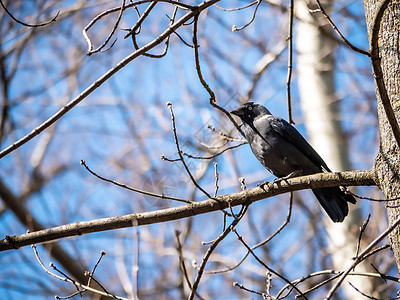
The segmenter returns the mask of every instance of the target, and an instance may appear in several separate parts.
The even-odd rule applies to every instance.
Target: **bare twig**
[[[195,156],[188,154],[184,152],[182,152],[183,155],[188,157],[189,158],[203,160],[208,160],[213,159],[217,157],[228,150],[230,150],[241,146],[248,143],[246,141],[233,146],[228,147],[221,151],[213,155],[209,156],[201,157],[203,156]],[[162,159],[164,159],[170,161],[172,160],[170,160],[165,158],[167,157],[163,156],[162,155]]]
[[[291,282],[296,285],[300,283],[304,282],[309,279],[319,276],[333,275],[334,276],[330,279],[335,279],[340,276],[343,272],[342,271],[330,270],[323,270],[315,272],[314,272],[293,281]],[[382,278],[381,274],[377,273],[354,272],[351,272],[347,275],[352,276],[359,276],[375,278]],[[286,290],[290,287],[287,283],[277,294],[276,296],[278,299],[282,299],[286,298],[289,294],[284,294],[285,290]],[[400,279],[392,276],[387,276],[387,279],[396,282],[400,282]],[[312,288],[304,292],[306,294],[310,292],[315,289]],[[332,280],[323,280],[324,285]],[[321,287],[321,283],[319,283],[317,287]]]
[[[97,16],[82,30],[82,34],[88,45],[87,55],[89,56],[95,53],[99,52],[103,52],[108,50],[113,46],[116,41],[116,40],[112,43],[110,47],[103,51],[102,49],[106,46],[112,37],[115,33],[116,29],[117,29],[123,14],[124,10],[128,8],[129,6],[125,6],[125,0],[122,0],[122,5],[116,8],[110,9],[103,12]],[[88,32],[91,27],[98,21],[105,16],[112,13],[117,12],[115,11],[119,11],[119,13],[116,21],[111,31],[108,35],[105,41],[97,48],[93,50],[93,45],[91,40],[88,35]]]
[[[89,271],[86,275],[89,277],[87,285],[90,286],[91,280],[93,279],[95,280],[93,276],[96,269],[99,264],[100,264],[101,260],[106,253],[104,250],[101,250],[99,259],[98,260],[93,268],[93,269],[89,274]]]
[[[113,184],[126,189],[142,194],[158,198],[177,201],[187,203],[192,203],[191,201],[166,195],[162,194],[153,193],[148,191],[142,190],[132,187],[126,185],[113,180],[111,180],[101,176],[93,171],[87,166],[85,161],[81,160],[80,164],[84,166],[89,173],[102,180]]]
[[[361,252],[359,256],[354,259],[354,261],[348,269],[342,273],[338,280],[335,284],[330,290],[324,299],[327,300],[331,299],[333,295],[342,283],[349,273],[353,270],[355,266],[359,264],[372,249],[374,247],[386,237],[391,232],[400,224],[400,218],[398,218],[394,223],[383,232],[365,248],[363,252]]]
[[[114,41],[107,49],[103,50],[104,47],[108,44],[112,37],[115,33],[121,20],[123,13],[125,9],[125,0],[122,0],[122,1],[119,13],[117,18],[111,31],[108,35],[105,41],[97,48],[93,50],[94,49],[89,49],[87,53],[88,56],[98,52],[103,52],[107,51],[115,44],[116,40],[116,38]],[[83,32],[86,34],[85,28]]]
[[[111,297],[121,300],[129,300],[129,299],[121,297],[101,291],[93,288],[87,285],[80,284],[80,283],[72,279],[67,276],[62,272],[59,270],[51,263],[52,267],[56,270],[61,274],[63,274],[64,277],[58,275],[48,270],[44,265],[39,256],[38,252],[36,248],[36,245],[33,244],[32,246],[36,259],[39,263],[41,267],[45,270],[45,272],[51,276],[63,281],[71,283],[77,287],[77,288],[81,288],[84,290],[78,290],[77,294],[80,294],[85,291],[89,291],[100,295]]]
[[[369,214],[367,220],[363,222],[362,226],[360,227],[360,231],[357,244],[355,257],[357,257],[359,253],[361,242],[362,236],[367,227],[368,224],[371,216],[371,214]]]
[[[198,184],[196,180],[191,173],[183,157],[182,152],[180,148],[177,133],[175,121],[175,117],[173,111],[171,102],[167,102],[166,104],[169,110],[170,110],[172,125],[173,132],[176,148],[177,146],[177,152],[184,167],[193,184],[204,194],[209,198],[212,198],[207,191],[206,191]]]
[[[234,25],[232,27],[232,31],[239,31],[244,29],[248,27],[255,19],[257,11],[262,2],[261,0],[256,0],[257,4],[253,13],[252,18],[248,23],[243,26],[238,28]]]
[[[229,12],[242,10],[250,7],[254,5],[259,3],[261,1],[257,0],[255,1],[254,1],[248,4],[241,7],[233,8],[224,8],[220,6],[216,5],[213,5],[217,8],[223,11],[225,11]]]
[[[211,245],[208,249],[205,255],[199,268],[198,267],[198,272],[195,280],[190,294],[188,298],[188,300],[193,300],[198,287],[206,265],[212,253],[221,241],[230,233],[232,228],[234,228],[245,214],[246,210],[247,212],[248,205],[243,205],[241,210],[237,217],[235,218],[234,219],[229,227],[225,229],[223,233],[216,239],[215,239]]]
[[[138,20],[132,28],[127,31],[129,32],[125,34],[124,39],[125,39],[132,35],[136,35],[138,31],[136,30],[140,30],[141,25],[143,22],[145,20],[157,3],[156,0],[155,2],[151,2],[147,8],[145,10],[141,16],[139,14],[139,18]]]
[[[361,291],[357,288],[350,282],[349,281],[349,285],[353,288],[359,293],[363,296],[369,299],[376,300],[382,300],[381,298],[377,298],[369,295]],[[400,296],[393,298],[385,298],[385,300],[396,300],[400,299]]]
[[[190,290],[192,289],[192,285],[190,281],[186,266],[184,257],[183,253],[183,249],[182,244],[180,240],[180,232],[177,230],[175,230],[175,235],[177,242],[177,251],[178,251],[180,267],[183,274],[186,282]],[[204,300],[204,298],[199,295],[197,291],[196,292],[196,296]]]
[[[371,57],[371,53],[365,50],[359,48],[350,43],[343,35],[339,30],[338,28],[331,19],[327,13],[326,13],[319,0],[316,0],[319,10],[324,16],[337,34],[345,44],[351,48],[353,50],[366,56]]]
[[[266,294],[261,292],[256,291],[252,289],[247,288],[243,285],[238,283],[239,282],[233,282],[233,286],[236,287],[237,287],[247,292],[255,294],[263,297],[263,299],[268,299],[269,295]]]
[[[277,230],[266,239],[251,247],[251,250],[254,250],[268,243],[269,242],[283,230],[290,221],[293,203],[293,194],[294,193],[290,192],[290,200],[289,204],[288,213],[285,220]],[[213,271],[208,272],[214,274],[227,272],[235,269],[241,265],[246,259],[250,253],[250,251],[248,251],[244,257],[236,264],[233,266],[223,270]],[[245,184],[244,186],[244,190],[246,188]],[[243,190],[243,186],[241,181],[242,188]],[[244,183],[244,177],[243,179],[243,185]]]
[[[2,0],[0,0],[0,4],[8,15],[17,23],[27,27],[32,27],[32,28],[45,26],[56,21],[56,18],[59,16],[60,12],[59,10],[56,15],[52,20],[51,20],[47,22],[36,24],[29,24],[19,20],[15,17],[13,15],[7,8],[4,4]]]
[[[395,201],[400,199],[400,196],[398,197],[387,199],[378,199],[370,197],[362,196],[356,194],[352,192],[348,189],[344,189],[346,190],[344,192],[353,196],[358,199],[367,200],[375,202],[386,202]]]
[[[204,79],[201,70],[199,56],[199,47],[197,38],[198,22],[198,15],[194,15],[193,30],[193,37],[192,35],[194,49],[195,59],[195,63],[197,74],[198,77],[202,85],[206,90],[210,96],[209,101],[210,104],[215,108],[219,110],[226,115],[242,136],[245,136],[242,130],[228,111],[227,111],[216,103],[215,94]]]
[[[287,88],[287,92],[288,114],[288,119],[290,124],[295,124],[292,117],[291,93],[291,82],[293,66],[293,30],[294,8],[294,0],[290,0],[289,13],[289,17],[288,50],[288,64],[287,82],[286,84]]]
[[[217,162],[212,163],[214,164],[215,181],[215,186],[214,197],[217,197],[218,192],[219,188],[218,183],[219,178],[219,174],[217,168]]]
[[[270,272],[276,276],[280,278],[288,284],[299,293],[300,296],[307,300],[308,298],[289,280],[278,272],[274,270],[265,264],[253,251],[250,247],[243,239],[241,235],[239,235],[235,228],[231,228],[232,231],[237,235],[238,239],[245,247],[251,254],[256,260],[259,264],[260,264]]]

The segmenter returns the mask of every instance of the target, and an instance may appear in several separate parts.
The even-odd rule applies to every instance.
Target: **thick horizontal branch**
[[[338,186],[350,186],[358,185],[362,186],[375,185],[373,170],[367,170],[363,171],[353,171],[329,173],[321,173],[284,180],[277,183],[272,182],[260,187],[250,189],[237,193],[220,196],[213,199],[209,199],[186,205],[149,212],[137,213],[116,217],[104,218],[90,221],[78,222],[20,235],[12,236],[8,236],[0,241],[0,251],[15,249],[28,245],[47,242],[62,238],[97,232],[129,227],[146,225],[180,219],[215,211],[226,208],[246,204],[250,204],[256,201],[292,191],[315,188]]]

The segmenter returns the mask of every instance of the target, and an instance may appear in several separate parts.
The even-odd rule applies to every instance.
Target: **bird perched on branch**
[[[244,133],[253,153],[265,168],[280,179],[286,179],[291,177],[331,171],[320,156],[295,128],[283,119],[272,115],[266,107],[260,105],[249,101],[230,113],[240,117],[244,125]],[[327,213],[333,222],[342,222],[348,213],[348,202],[355,204],[356,200],[353,196],[344,192],[338,187],[331,187],[327,188],[316,188],[312,190],[321,205]]]

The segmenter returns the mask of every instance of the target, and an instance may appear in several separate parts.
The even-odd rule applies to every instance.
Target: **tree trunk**
[[[380,21],[380,29],[378,43],[380,61],[376,61],[381,65],[384,83],[392,109],[393,108],[396,119],[400,121],[400,54],[399,50],[400,44],[400,1],[390,1]],[[380,94],[376,87],[377,104],[379,124],[380,144],[379,151],[375,163],[375,169],[377,181],[380,188],[383,192],[386,199],[392,199],[400,196],[400,179],[399,175],[400,167],[400,163],[399,146],[394,138],[393,132],[387,118]],[[365,0],[364,3],[367,27],[370,42],[372,38],[372,30],[376,13],[383,1],[369,0]],[[399,230],[397,227],[389,236],[389,241],[393,250],[398,268],[400,271],[400,243]],[[395,220],[400,217],[400,200],[388,202],[386,206],[387,209],[389,225],[393,224]]]

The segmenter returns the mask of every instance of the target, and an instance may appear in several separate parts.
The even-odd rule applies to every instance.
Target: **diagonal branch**
[[[140,226],[175,220],[220,210],[226,208],[241,205],[247,205],[256,201],[292,191],[314,188],[354,185],[375,185],[373,170],[365,170],[363,171],[353,171],[329,173],[321,173],[288,179],[279,183],[273,182],[267,184],[262,187],[257,187],[233,194],[223,195],[215,198],[197,202],[190,204],[154,211],[93,220],[74,223],[37,231],[15,236],[7,236],[2,240],[0,240],[0,251],[10,250],[37,243],[42,243],[62,238],[85,234],[135,226]]]
[[[365,248],[363,252],[359,254],[355,259],[354,257],[354,261],[351,266],[348,267],[346,271],[342,273],[338,280],[335,284],[330,290],[324,299],[327,300],[331,299],[333,295],[339,287],[343,282],[344,280],[350,273],[360,262],[364,260],[365,256],[369,254],[374,247],[385,238],[400,224],[400,218],[398,218],[394,223],[383,232]]]
[[[94,82],[79,95],[69,102],[57,112],[40,125],[35,128],[29,133],[5,149],[0,152],[0,159],[17,149],[38,135],[52,125],[78,104],[95,90],[98,88],[119,71],[132,61],[160,44],[172,34],[174,34],[177,29],[182,26],[188,21],[220,0],[206,0],[184,15],[172,25],[170,26],[162,33],[152,41],[142,47],[129,55],[122,60],[114,67],[109,70]]]

